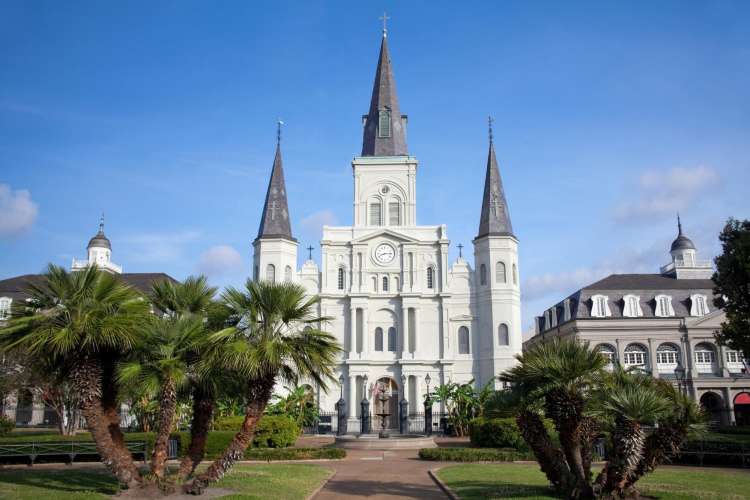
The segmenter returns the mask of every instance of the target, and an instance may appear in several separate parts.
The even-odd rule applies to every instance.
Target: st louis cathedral
[[[473,382],[480,387],[514,364],[514,356],[522,351],[518,243],[514,234],[490,131],[485,181],[474,249],[474,269],[460,256],[452,265],[448,260],[450,242],[445,225],[417,225],[416,206],[418,159],[410,154],[407,145],[407,118],[401,114],[387,40],[384,30],[369,109],[363,120],[362,154],[353,158],[353,226],[324,227],[320,243],[321,267],[309,259],[297,270],[298,246],[290,222],[280,143],[277,147],[257,237],[254,242],[253,279],[273,281],[287,280],[302,283],[311,295],[321,295],[320,314],[334,319],[324,328],[334,334],[345,348],[338,371],[344,381],[342,392],[350,412],[350,427],[356,425],[359,403],[381,381],[394,392],[393,405],[405,395],[411,411],[418,411],[429,381],[433,386],[448,382]],[[328,394],[317,391],[321,409],[332,409],[340,394],[335,390]]]

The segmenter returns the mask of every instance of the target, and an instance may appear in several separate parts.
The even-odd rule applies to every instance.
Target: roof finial
[[[279,118],[277,121],[277,146],[280,146],[281,138],[281,129],[284,122]]]
[[[100,219],[99,229],[99,233],[103,234],[104,222],[104,213],[102,213]]]
[[[679,212],[677,213],[678,231],[678,235],[682,235],[682,227]]]
[[[488,116],[488,121],[489,137],[489,141],[491,145],[493,142],[493,131],[492,127],[494,120],[491,116]]]
[[[387,20],[391,18],[387,15],[385,11],[384,10],[383,16],[379,18],[383,23],[383,30],[382,28],[384,38],[387,37]]]

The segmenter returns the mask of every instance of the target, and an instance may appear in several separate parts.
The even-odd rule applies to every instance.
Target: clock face
[[[390,262],[394,259],[395,255],[395,250],[390,244],[382,243],[376,247],[374,255],[376,260],[381,264],[385,264]]]

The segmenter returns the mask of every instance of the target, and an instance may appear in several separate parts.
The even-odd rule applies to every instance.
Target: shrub
[[[346,455],[346,450],[338,448],[257,448],[248,450],[245,454],[245,459],[250,460],[262,460],[266,461],[285,460],[300,460],[323,459],[343,459]]]
[[[244,420],[244,415],[239,415],[237,416],[230,416],[220,417],[215,420],[214,424],[213,429],[217,431],[232,431],[237,432],[240,428]]]
[[[480,417],[472,420],[469,424],[469,432],[471,444],[478,447],[487,448],[510,448],[527,452],[528,448],[519,430],[514,418],[505,418],[487,419]]]
[[[721,434],[738,435],[750,435],[750,426],[719,426],[715,428],[714,432]]]
[[[527,453],[523,453],[513,449],[470,448],[428,448],[420,449],[419,456],[422,460],[439,461],[474,462],[483,461],[488,461],[509,462],[519,460],[532,460],[533,456]]]
[[[293,445],[297,439],[300,433],[300,427],[289,417],[281,415],[274,416],[265,414],[257,424],[255,436],[253,442],[253,447],[264,448],[283,448]]]
[[[12,420],[4,416],[0,416],[0,436],[6,436],[11,433],[15,426],[15,422]]]

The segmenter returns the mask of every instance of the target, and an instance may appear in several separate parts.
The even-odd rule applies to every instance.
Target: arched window
[[[268,264],[266,270],[266,281],[273,283],[275,282],[275,266],[272,264]]]
[[[709,310],[707,304],[706,295],[691,295],[691,307],[690,316],[703,316],[708,314]]]
[[[518,283],[517,266],[514,262],[512,266],[513,284],[515,285],[519,284]]]
[[[656,309],[655,310],[655,315],[659,317],[670,317],[675,315],[675,313],[672,304],[672,298],[667,295],[657,295],[655,298]]]
[[[487,284],[487,272],[485,264],[481,264],[480,269],[480,284],[483,285],[483,286]]]
[[[285,281],[290,282],[292,281],[292,270],[291,266],[286,266],[285,269]]]
[[[657,349],[656,353],[657,369],[658,373],[674,373],[674,370],[680,365],[680,356],[678,347],[672,344],[661,344]]]
[[[389,226],[397,226],[401,224],[400,211],[400,203],[397,198],[389,202],[388,207]]]
[[[397,336],[395,327],[389,327],[388,332],[388,352],[396,352],[397,348]]]
[[[715,351],[712,345],[708,343],[701,343],[695,346],[695,354],[696,368],[699,373],[714,373],[716,369],[716,360]]]
[[[458,331],[458,340],[459,354],[470,354],[470,344],[469,331],[466,326],[461,326]]]
[[[372,290],[373,292],[377,292],[377,277],[373,276],[371,279],[372,285]]]
[[[743,357],[741,352],[733,350],[725,350],[726,358],[726,364],[727,368],[730,373],[741,373],[745,369],[745,365]]]
[[[502,262],[497,262],[496,265],[496,283],[502,283],[502,284],[506,283],[506,265]]]
[[[379,111],[378,133],[378,137],[386,138],[391,136],[391,114],[389,109],[383,109]]]
[[[623,297],[623,303],[624,307],[623,312],[623,316],[628,317],[639,317],[643,316],[642,310],[640,304],[640,298],[641,297],[629,294]]]
[[[599,344],[595,350],[607,359],[607,364],[606,369],[610,370],[614,367],[616,356],[616,352],[614,347],[608,344]]]
[[[344,290],[345,286],[345,271],[343,267],[339,267],[337,271],[337,286],[338,290]]]
[[[628,368],[637,368],[643,370],[647,369],[647,351],[645,347],[639,344],[631,344],[624,350],[624,365]]]
[[[379,351],[382,352],[383,350],[383,332],[382,328],[378,327],[375,330],[375,351]]]
[[[434,287],[434,271],[432,267],[428,267],[426,272],[427,288],[429,289],[433,289]]]
[[[12,298],[6,297],[0,297],[0,320],[4,320],[10,318],[11,312]]]
[[[383,276],[382,279],[382,291],[384,292],[388,292],[389,290],[389,280],[387,276]]]
[[[509,330],[507,324],[500,324],[498,328],[498,344],[501,346],[509,346]]]
[[[595,295],[591,297],[592,304],[591,315],[593,317],[607,317],[611,316],[611,312],[608,303],[608,297],[603,295]]]
[[[371,226],[382,226],[382,206],[379,200],[375,200],[370,202],[369,207],[369,221]]]

